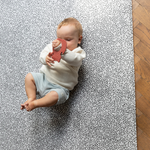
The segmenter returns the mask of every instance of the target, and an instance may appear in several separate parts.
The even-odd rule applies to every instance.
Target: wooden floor
[[[134,49],[135,59],[134,63],[135,65],[135,81],[136,81],[135,85],[136,89],[136,107],[137,113],[136,111],[137,119],[137,134],[138,150],[150,150],[150,0],[132,0],[133,6],[133,26],[134,32],[133,30],[134,38]]]

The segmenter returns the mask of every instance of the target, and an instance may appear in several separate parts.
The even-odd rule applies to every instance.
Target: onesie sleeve
[[[52,52],[52,44],[48,44],[42,51],[40,54],[40,55],[39,59],[42,64],[47,65],[46,61],[45,60],[47,55],[51,52]]]
[[[83,49],[79,48],[77,48],[77,50],[70,51],[69,49],[66,49],[65,53],[61,56],[62,59],[66,61],[66,62],[72,66],[80,66],[82,64],[82,60],[86,57],[85,51]]]

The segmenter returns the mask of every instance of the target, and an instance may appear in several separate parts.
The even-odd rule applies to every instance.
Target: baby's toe
[[[24,109],[24,105],[22,104],[21,103],[21,108],[19,109],[23,110]]]

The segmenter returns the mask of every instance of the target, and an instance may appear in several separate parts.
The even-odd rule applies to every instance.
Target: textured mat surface
[[[136,133],[134,79],[133,39],[132,34],[132,5],[131,0],[68,0],[34,0],[30,1],[24,0],[0,0],[0,63],[0,140],[0,149],[3,150],[76,150],[136,150]],[[33,71],[37,72],[41,66],[39,59],[39,55],[41,51],[48,43],[56,38],[56,27],[63,19],[70,16],[76,18],[82,23],[84,31],[83,47],[87,54],[87,58],[84,61],[80,71],[79,83],[71,93],[71,97],[65,104],[49,108],[38,108],[31,112],[21,111],[20,104],[27,100],[24,87],[24,78],[27,73]]]

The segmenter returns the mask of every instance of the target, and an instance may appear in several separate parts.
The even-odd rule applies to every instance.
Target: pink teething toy
[[[53,47],[53,52],[51,53],[49,53],[50,58],[51,57],[56,61],[60,62],[61,56],[63,53],[64,55],[67,45],[67,44],[65,40],[59,38],[56,40],[59,40],[62,44],[62,46],[60,50],[59,51],[55,51]]]

